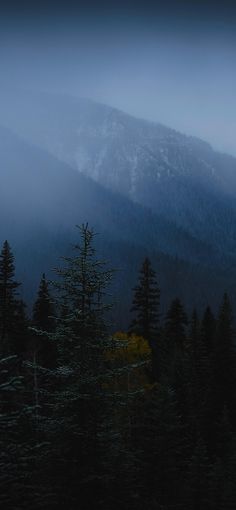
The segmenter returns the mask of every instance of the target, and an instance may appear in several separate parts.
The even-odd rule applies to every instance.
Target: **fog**
[[[236,155],[236,104],[235,100],[236,78],[235,51],[236,47],[235,24],[235,9],[229,5],[224,7],[206,2],[204,7],[187,8],[185,3],[170,3],[164,8],[157,2],[154,7],[150,2],[143,5],[117,4],[117,8],[110,8],[105,4],[91,5],[89,10],[78,4],[76,9],[71,3],[52,5],[49,10],[43,2],[40,8],[22,4],[20,9],[16,6],[4,11],[1,18],[0,52],[2,99],[6,100],[6,90],[11,86],[29,89],[65,93],[77,96],[85,96],[119,108],[134,115],[162,123],[188,134],[192,134],[208,141],[217,149]]]

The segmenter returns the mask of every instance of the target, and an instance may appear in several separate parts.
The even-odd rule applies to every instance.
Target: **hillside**
[[[135,118],[116,109],[85,99],[80,99],[64,96],[26,92],[13,93],[9,90],[1,105],[1,122],[17,132],[28,141],[47,151],[57,158],[110,190],[117,192],[150,209],[167,220],[174,223],[191,235],[207,244],[211,244],[223,256],[236,254],[236,210],[235,205],[236,183],[236,158],[215,152],[207,143],[192,137],[188,137],[164,126]]]
[[[135,282],[138,269],[145,254],[149,253],[158,272],[163,290],[163,307],[176,293],[188,300],[194,287],[194,297],[190,299],[189,306],[193,303],[205,304],[213,293],[216,302],[229,279],[226,269],[220,269],[216,279],[213,268],[220,266],[220,259],[210,245],[199,241],[175,225],[125,197],[104,188],[100,185],[44,151],[22,140],[5,128],[0,128],[0,154],[1,176],[0,203],[0,242],[7,238],[13,246],[16,256],[18,278],[24,281],[23,294],[30,305],[34,296],[40,275],[44,270],[52,276],[51,269],[59,263],[59,257],[69,252],[71,243],[77,240],[74,225],[88,221],[100,235],[97,240],[99,251],[119,272],[113,286],[115,300],[122,303],[116,306],[117,313],[121,322],[126,321],[131,298],[131,289]],[[208,257],[210,256],[212,269],[209,271]],[[228,258],[225,267],[231,262]]]

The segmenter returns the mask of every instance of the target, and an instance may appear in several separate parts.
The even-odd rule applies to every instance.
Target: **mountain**
[[[41,272],[48,272],[59,263],[58,258],[71,251],[70,244],[78,239],[73,225],[88,221],[101,235],[96,240],[99,252],[119,270],[112,291],[117,301],[115,316],[120,327],[127,324],[132,288],[136,282],[137,272],[143,257],[148,254],[158,272],[162,291],[163,310],[170,300],[178,294],[187,303],[189,310],[193,306],[204,307],[209,301],[216,307],[225,288],[235,297],[236,213],[234,203],[234,158],[217,154],[206,144],[192,138],[188,138],[162,126],[135,119],[112,108],[86,100],[44,94],[26,93],[14,94],[10,91],[6,100],[1,103],[1,123],[8,127],[0,127],[0,242],[8,237],[16,254],[18,275],[25,283],[24,295],[31,304]],[[226,169],[223,175],[223,163]]]
[[[119,193],[144,206],[183,229],[189,234],[205,243],[210,244],[223,256],[227,254],[234,256],[236,249],[236,208],[235,204],[236,186],[236,159],[230,156],[218,153],[211,148],[209,144],[195,138],[186,136],[164,126],[135,118],[116,109],[85,99],[80,99],[64,96],[22,91],[17,93],[8,92],[7,100],[2,93],[1,121],[29,141],[37,145],[68,165],[88,176],[106,188]]]

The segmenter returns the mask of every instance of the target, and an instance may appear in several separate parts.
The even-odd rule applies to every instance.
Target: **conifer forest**
[[[218,314],[214,315],[209,304],[201,317],[196,309],[187,317],[183,303],[177,298],[173,300],[165,317],[160,317],[159,308],[161,297],[158,279],[149,259],[145,258],[137,275],[137,284],[133,291],[133,301],[130,305],[130,328],[125,331],[113,331],[109,318],[109,311],[112,305],[108,287],[116,272],[94,250],[94,233],[88,224],[78,227],[78,243],[74,246],[73,257],[62,257],[61,266],[55,269],[55,280],[48,282],[46,276],[42,275],[31,318],[27,316],[25,305],[20,296],[20,283],[15,280],[14,267],[14,256],[8,242],[4,242],[0,258],[0,328],[1,348],[0,371],[0,429],[1,433],[0,474],[0,490],[1,508],[18,509],[141,509],[145,508],[156,509],[210,510],[233,509],[236,504],[236,437],[235,433],[236,419],[236,365],[232,308],[227,294],[223,295]]]
[[[0,7],[0,510],[236,510],[236,22],[236,0],[184,0],[2,0]]]

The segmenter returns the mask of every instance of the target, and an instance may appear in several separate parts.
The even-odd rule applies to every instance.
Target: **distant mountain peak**
[[[196,185],[213,192],[236,194],[236,159],[215,152],[208,143],[194,137],[184,135],[163,125],[134,117],[117,109],[86,98],[78,98],[65,95],[21,91],[19,94],[12,94],[1,106],[1,122],[10,127],[27,140],[46,150],[54,156],[108,188],[123,194],[135,201],[158,210],[166,193],[168,198],[167,181],[172,191],[175,185],[175,195],[181,194],[184,188],[189,189]]]

